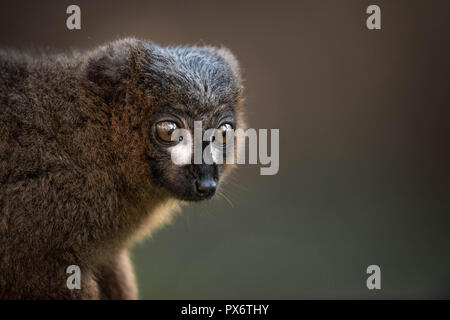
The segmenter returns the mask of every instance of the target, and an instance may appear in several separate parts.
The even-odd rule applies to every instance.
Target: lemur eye
[[[178,128],[177,124],[171,121],[162,121],[156,124],[156,131],[158,138],[162,140],[164,142],[173,142],[172,139],[172,135],[174,131]]]
[[[233,127],[230,123],[226,123],[219,126],[219,128],[217,130],[217,140],[223,144],[224,144],[227,142],[227,138],[230,138],[232,133]]]

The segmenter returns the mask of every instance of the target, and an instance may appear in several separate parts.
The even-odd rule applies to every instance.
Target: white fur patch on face
[[[233,153],[233,147],[231,147],[231,143],[228,142],[224,151],[224,147],[222,143],[216,141],[211,143],[212,147],[211,148],[211,153],[214,163],[219,164],[223,164],[224,162],[224,156],[228,157],[227,158],[227,163],[233,156],[232,151]]]
[[[213,145],[211,152],[212,154],[212,158],[214,162],[214,163],[218,164],[222,164],[223,162],[223,148]]]
[[[214,163],[219,164],[224,164],[224,156],[226,156],[226,164],[234,164],[234,133],[231,129],[230,132],[227,132],[225,148],[224,150],[224,143],[223,139],[220,134],[216,135],[215,141],[211,143],[212,147],[211,152]]]
[[[217,129],[209,129],[205,131],[205,141],[209,141],[208,146],[204,149],[203,154],[203,159],[205,163],[210,165],[214,163],[217,164],[223,164],[223,158],[224,154],[223,149],[223,144],[217,140],[219,136]]]
[[[168,148],[171,155],[171,159],[174,164],[179,165],[183,165],[190,164],[191,162],[193,151],[193,146],[192,137],[189,131],[184,129],[177,129],[173,134],[174,137],[183,137],[183,140],[176,145],[172,147]]]

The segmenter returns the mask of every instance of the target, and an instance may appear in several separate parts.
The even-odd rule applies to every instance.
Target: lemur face
[[[225,164],[230,144],[231,133],[236,126],[236,121],[233,108],[229,106],[224,106],[206,113],[199,117],[189,113],[187,108],[179,106],[164,106],[152,117],[149,135],[152,142],[151,147],[155,157],[151,161],[151,170],[154,179],[159,181],[160,185],[175,197],[183,200],[196,201],[211,198],[215,193],[219,185],[222,173],[230,167]],[[194,139],[197,139],[199,162],[195,161],[194,148]]]
[[[152,53],[153,58],[146,73],[150,77],[153,87],[152,92],[159,103],[154,109],[148,125],[148,158],[152,181],[156,183],[176,198],[189,201],[197,201],[210,198],[214,195],[223,175],[231,166],[227,163],[227,157],[235,156],[234,150],[233,131],[241,125],[240,118],[241,87],[237,72],[233,67],[234,60],[229,61],[232,57],[228,51],[221,51],[211,48],[182,48],[166,49],[156,48]]]

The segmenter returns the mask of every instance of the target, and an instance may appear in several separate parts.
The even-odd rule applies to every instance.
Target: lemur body
[[[181,201],[202,200],[211,196],[228,165],[195,165],[177,166],[172,163],[166,146],[167,127],[176,126],[192,129],[193,120],[201,120],[209,127],[218,127],[222,118],[238,127],[241,123],[242,90],[237,62],[227,49],[185,47],[161,48],[151,43],[133,39],[124,39],[88,52],[35,57],[15,52],[0,52],[0,299],[134,299],[138,295],[127,251],[134,241],[169,221]],[[66,267],[77,264],[81,270],[81,290],[69,290],[66,285]]]

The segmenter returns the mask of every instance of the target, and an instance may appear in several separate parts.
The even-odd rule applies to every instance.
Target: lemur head
[[[132,135],[131,130],[138,132],[129,143],[133,145],[132,152],[137,153],[139,159],[133,158],[145,167],[145,174],[152,184],[178,199],[192,201],[207,199],[214,195],[223,175],[232,166],[226,163],[226,157],[230,155],[230,139],[235,140],[230,132],[243,127],[242,118],[242,84],[238,63],[232,54],[226,48],[202,47],[170,47],[162,48],[151,43],[132,39],[120,41],[102,51],[103,58],[92,59],[88,68],[88,79],[96,84],[110,89],[101,91],[107,104],[119,106],[121,121],[119,126],[128,128],[122,131],[123,135]],[[199,132],[201,133],[200,152],[200,164],[196,158],[193,146]],[[210,160],[205,159],[210,154]],[[236,148],[233,140],[232,147]]]

